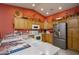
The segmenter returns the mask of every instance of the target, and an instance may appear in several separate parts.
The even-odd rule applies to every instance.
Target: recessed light
[[[45,9],[41,8],[41,12],[42,11]]]
[[[61,6],[57,8],[60,10],[63,8]]]
[[[36,4],[32,4],[33,8],[35,5]]]
[[[46,12],[47,15],[50,13]]]

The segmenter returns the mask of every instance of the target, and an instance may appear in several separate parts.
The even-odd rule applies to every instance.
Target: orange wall
[[[66,10],[63,11],[52,15],[46,17],[49,22],[53,21],[57,18],[59,17],[63,17],[67,15],[71,15],[75,13],[79,13],[79,6],[75,7],[74,7],[70,9]]]
[[[45,17],[37,12],[33,10],[29,9],[22,8],[20,7],[12,6],[4,4],[0,4],[0,33],[1,37],[5,36],[6,34],[11,33],[14,31],[13,24],[14,15],[16,10],[20,10],[23,14],[25,16],[30,16],[32,18],[37,18],[38,20],[38,18],[43,21]]]

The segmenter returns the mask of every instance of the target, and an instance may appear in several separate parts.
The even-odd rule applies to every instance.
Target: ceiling
[[[57,13],[58,12],[69,9],[76,6],[79,6],[79,3],[9,3],[7,4],[12,5],[22,7],[31,9],[35,10],[45,16],[46,16]],[[42,9],[42,10],[41,11],[41,9]]]

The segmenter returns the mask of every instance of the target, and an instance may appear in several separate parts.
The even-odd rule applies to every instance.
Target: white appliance
[[[35,24],[33,24],[32,27],[32,29],[40,29],[40,26]]]
[[[42,39],[41,33],[39,33],[40,25],[34,24],[32,26],[32,31],[33,29],[32,34],[33,34],[35,39],[41,41]]]
[[[40,32],[38,35],[35,35],[35,39],[41,41],[42,41],[42,37]]]
[[[31,34],[36,35],[40,34],[39,33],[39,31],[37,31],[41,28],[39,27],[41,26],[34,24],[33,23],[32,28]]]

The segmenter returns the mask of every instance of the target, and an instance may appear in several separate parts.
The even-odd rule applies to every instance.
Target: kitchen
[[[57,3],[51,3],[51,4],[42,3],[40,4],[40,3],[36,3],[35,5],[34,3],[24,3],[23,5],[22,3],[7,3],[7,4],[0,4],[0,11],[1,11],[1,14],[0,15],[1,17],[0,17],[0,23],[1,25],[0,25],[0,38],[1,38],[1,41],[0,41],[1,42],[0,44],[2,48],[1,50],[3,50],[3,48],[4,48],[4,52],[5,52],[5,48],[8,48],[11,45],[11,43],[13,43],[14,46],[14,43],[16,43],[16,45],[19,43],[20,45],[22,42],[27,42],[28,43],[26,47],[25,43],[23,44],[24,46],[23,48],[20,49],[24,49],[24,47],[27,48],[27,47],[30,47],[30,45],[34,45],[35,47],[33,49],[31,48],[32,50],[30,50],[30,51],[34,50],[34,52],[33,53],[36,55],[37,54],[39,55],[40,53],[44,55],[46,54],[54,54],[55,53],[55,54],[58,54],[59,50],[64,50],[65,52],[68,51],[69,54],[72,54],[73,53],[74,55],[75,53],[78,54],[79,51],[79,46],[78,46],[78,43],[79,43],[79,37],[78,37],[78,34],[79,34],[79,4],[78,3],[71,3],[69,4],[67,3],[67,4],[64,3],[59,3],[58,5]],[[45,52],[37,52],[37,53],[34,53],[35,52],[35,49],[37,51],[37,50],[40,50],[40,51],[45,51],[41,49],[44,49],[44,48],[47,49]],[[17,52],[15,50],[12,50],[11,53],[14,53],[16,55],[16,54],[20,54],[21,51],[19,53],[14,53],[14,52]],[[47,49],[49,47],[50,49],[52,49],[52,53],[48,53],[51,52],[51,50],[49,50]],[[60,7],[57,10],[54,10],[58,6]],[[42,46],[42,45],[45,45],[43,47],[40,47],[40,44]],[[28,55],[30,52],[27,53],[23,53],[23,54],[27,54]],[[73,51],[72,53],[69,53],[69,51]],[[15,48],[12,47],[12,48],[9,49],[15,49]],[[41,10],[39,11],[39,8],[41,8]],[[62,53],[59,53],[59,55],[62,54],[63,52]],[[20,44],[19,41],[22,41]],[[21,39],[25,39],[25,40],[23,40],[23,41]],[[14,41],[17,41],[18,43],[15,42]],[[7,46],[4,45],[9,44]],[[59,6],[60,4],[62,7]],[[9,43],[6,43],[7,42],[9,41]],[[56,53],[54,52],[53,51],[56,51]],[[17,39],[15,39],[15,36]],[[7,39],[10,39],[7,41]],[[20,39],[17,41],[17,39]],[[12,42],[10,42],[10,40],[11,40]],[[66,5],[68,5],[67,7]],[[49,6],[51,6],[50,8]],[[45,11],[44,9],[46,9]],[[29,41],[29,43],[27,41]],[[28,44],[30,44],[29,46]],[[23,46],[21,45],[21,47]],[[46,48],[46,46],[48,47]],[[38,49],[36,47],[38,47]],[[1,52],[3,54],[2,51]],[[29,40],[26,39],[29,39]],[[10,50],[9,53],[10,53]],[[51,14],[51,13],[53,13]],[[32,39],[34,39],[32,40]],[[33,41],[33,40],[35,40]],[[53,45],[51,46],[51,45]],[[53,46],[53,48],[52,47]],[[18,51],[20,51],[18,50]],[[76,52],[74,53],[74,52]],[[64,6],[63,5],[64,5]],[[47,7],[46,6],[47,6]],[[52,11],[53,11],[53,12]],[[12,39],[12,40],[11,39]],[[13,40],[14,40],[14,41]],[[25,40],[26,40],[26,41]],[[30,41],[29,41],[30,40]],[[36,41],[35,41],[36,40]],[[14,43],[13,42],[14,42]],[[34,43],[33,42],[34,42]],[[4,43],[5,43],[5,44]],[[3,47],[4,46],[4,47]],[[16,47],[17,48],[17,47]],[[40,48],[39,47],[40,47]],[[17,50],[17,49],[16,49]],[[47,50],[48,50],[48,51]]]

